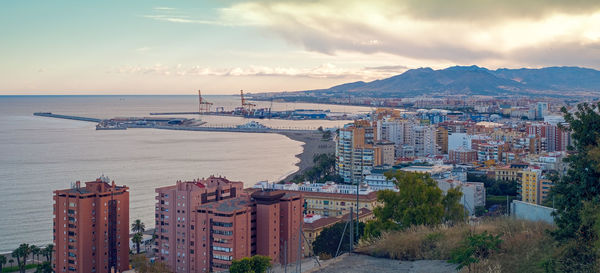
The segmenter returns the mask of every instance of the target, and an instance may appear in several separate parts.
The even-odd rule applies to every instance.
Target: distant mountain
[[[343,84],[326,89],[303,91],[305,92],[332,96],[341,95],[350,95],[380,97],[406,97],[422,95],[534,95],[565,95],[564,91],[580,91],[600,93],[600,71],[592,69],[576,67],[550,67],[538,69],[504,69],[490,70],[476,66],[455,66],[444,69],[436,70],[428,68],[411,69],[399,75],[384,79],[367,82],[362,81]]]

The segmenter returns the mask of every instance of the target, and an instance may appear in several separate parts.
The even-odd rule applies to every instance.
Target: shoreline
[[[302,145],[303,151],[295,156],[300,160],[296,165],[299,169],[279,181],[290,181],[295,175],[300,174],[314,165],[313,161],[313,157],[318,154],[329,153],[335,153],[335,144],[333,140],[328,140],[326,141],[322,140],[322,133],[318,131],[312,131],[308,132],[279,132],[279,134],[283,135],[293,140],[304,143]]]

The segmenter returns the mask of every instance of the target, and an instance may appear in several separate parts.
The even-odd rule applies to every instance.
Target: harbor
[[[215,116],[238,117],[254,119],[271,119],[294,120],[352,120],[357,118],[357,115],[340,112],[333,112],[327,109],[323,110],[319,109],[296,109],[276,111],[272,110],[273,106],[273,100],[269,107],[261,108],[257,108],[256,104],[248,100],[245,96],[243,90],[240,90],[240,105],[232,109],[226,109],[222,106],[218,106],[212,111],[213,103],[206,100],[202,95],[200,90],[198,90],[198,111],[185,111],[179,112],[175,111],[165,112],[154,112],[148,113],[152,116],[165,115],[202,115]]]
[[[311,129],[271,128],[263,125],[255,121],[251,121],[243,125],[229,126],[203,126],[207,123],[200,120],[187,118],[167,118],[145,117],[120,117],[109,119],[99,119],[95,118],[78,116],[57,114],[49,112],[37,112],[32,115],[37,116],[91,122],[97,123],[96,130],[125,130],[131,128],[146,128],[172,130],[195,131],[220,132],[266,133],[282,133],[305,132],[312,132],[317,130]]]

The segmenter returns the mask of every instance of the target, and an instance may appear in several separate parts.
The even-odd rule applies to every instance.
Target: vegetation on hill
[[[447,223],[451,224],[463,221],[465,216],[465,209],[459,202],[462,195],[460,188],[450,189],[445,195],[438,187],[436,181],[426,174],[422,174],[399,171],[390,171],[385,174],[387,178],[395,182],[398,187],[399,191],[395,192],[390,190],[379,191],[377,194],[378,199],[384,205],[374,209],[375,220],[368,223],[366,227],[365,231],[368,236],[379,236],[384,231],[405,229],[415,225],[421,225],[432,226]]]
[[[554,229],[552,225],[541,222],[533,222],[523,221],[502,217],[495,217],[484,220],[476,224],[466,224],[427,226],[423,225],[413,226],[405,230],[386,232],[377,238],[371,238],[361,241],[358,247],[358,252],[374,256],[403,260],[420,260],[425,259],[454,261],[463,271],[478,272],[546,272],[542,263],[550,258],[555,248],[552,238],[546,231]],[[459,259],[460,255],[464,259]]]

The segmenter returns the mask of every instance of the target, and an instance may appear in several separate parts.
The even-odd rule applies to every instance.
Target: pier
[[[190,119],[172,118],[138,118],[132,117],[126,118],[100,119],[87,117],[67,115],[55,114],[48,112],[37,112],[33,115],[45,117],[65,119],[97,123],[96,130],[125,130],[129,128],[145,128],[171,130],[194,131],[217,132],[231,132],[254,133],[292,133],[313,132],[317,130],[311,129],[271,128],[260,125],[250,126],[245,125],[235,126],[201,126],[206,123]]]
[[[57,118],[74,120],[92,122],[100,123],[103,120],[101,119],[86,117],[76,116],[66,115],[54,114],[50,112],[38,112],[34,113],[35,116],[39,116]]]

